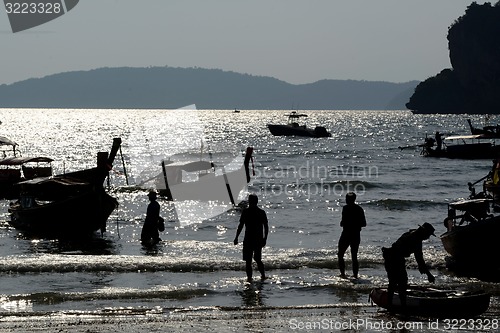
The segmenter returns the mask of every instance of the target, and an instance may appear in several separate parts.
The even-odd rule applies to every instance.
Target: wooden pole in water
[[[234,207],[235,205],[235,203],[231,188],[228,180],[227,175],[225,171],[224,165],[222,165],[222,170],[223,176],[228,194],[231,202]],[[210,148],[208,148],[210,159],[211,165],[214,172],[215,174],[215,165],[213,162],[212,152],[211,152]]]
[[[163,159],[161,164],[162,166],[162,170],[165,184],[166,188],[166,194],[167,200],[173,200],[172,196],[168,183],[167,175],[165,165],[165,163]]]
[[[235,203],[231,188],[228,180],[227,175],[225,171],[224,165],[223,164],[222,169],[223,175],[225,182],[229,197],[230,197],[230,200],[233,206],[235,206]]]
[[[122,149],[120,145],[120,150],[119,148],[122,164],[123,168],[125,177],[126,179],[126,185],[129,185],[128,177],[125,164],[124,158],[122,153]]]

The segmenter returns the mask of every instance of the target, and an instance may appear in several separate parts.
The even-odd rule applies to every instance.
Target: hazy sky
[[[450,66],[446,36],[449,26],[464,13],[471,0],[233,0],[81,0],[75,8],[57,19],[24,32],[12,33],[7,15],[4,11],[0,14],[0,85],[66,71],[125,66],[138,67],[157,66],[216,68],[249,74],[271,76],[292,83],[306,83],[324,79],[348,79],[378,81],[405,82],[411,80],[423,80]],[[475,1],[480,4],[494,1]]]

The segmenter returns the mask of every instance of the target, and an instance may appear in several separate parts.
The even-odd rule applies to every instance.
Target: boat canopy
[[[453,140],[470,139],[475,139],[488,138],[482,135],[478,134],[476,135],[462,135],[452,136],[444,138],[444,140]]]
[[[212,164],[210,162],[206,161],[191,161],[187,162],[175,162],[167,164],[166,163],[166,168],[173,168],[182,170],[188,172],[192,172],[208,170],[212,168]]]
[[[288,116],[289,118],[293,118],[308,117],[308,115],[304,114],[299,114],[295,112],[297,111],[292,111]]]
[[[42,177],[30,180],[19,182],[18,185],[23,186],[84,186],[88,185],[88,182],[73,178],[69,177],[59,176],[53,177]]]
[[[492,199],[469,199],[465,200],[462,200],[454,202],[449,204],[450,207],[461,211],[467,211],[473,208],[475,208],[479,206],[488,205],[491,201],[492,203]]]
[[[20,187],[24,196],[31,196],[40,200],[62,200],[77,195],[85,193],[92,190],[92,185],[88,182],[73,178],[64,176],[57,176],[53,177],[41,177],[17,183],[16,185]]]
[[[18,144],[13,141],[5,137],[1,136],[0,137],[0,145],[4,145],[17,146],[17,145]]]
[[[22,165],[26,163],[32,162],[39,163],[49,163],[53,161],[53,159],[45,157],[8,157],[10,158],[5,158],[0,160],[0,165],[9,166],[17,166]]]

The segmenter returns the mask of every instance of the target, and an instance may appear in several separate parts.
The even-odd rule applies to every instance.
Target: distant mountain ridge
[[[21,81],[7,85],[0,85],[0,107],[51,108],[112,108],[165,109],[176,108],[195,103],[199,109],[286,109],[297,108],[306,110],[323,109],[369,110],[397,110],[406,109],[405,105],[419,81],[396,83],[372,81],[338,80],[323,80],[308,84],[292,84],[270,77],[250,75],[216,69],[159,67],[136,68],[132,67],[120,67],[116,68],[103,68],[86,71],[72,71]]]

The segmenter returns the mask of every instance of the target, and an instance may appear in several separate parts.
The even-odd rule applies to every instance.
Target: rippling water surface
[[[0,313],[7,315],[86,311],[103,314],[126,308],[151,312],[204,306],[259,307],[336,306],[340,305],[373,311],[366,300],[370,288],[387,283],[379,248],[395,241],[400,234],[424,222],[433,223],[438,234],[445,231],[442,225],[448,202],[468,195],[466,182],[478,180],[489,171],[491,164],[488,160],[466,161],[424,158],[416,148],[402,150],[397,148],[421,143],[424,137],[438,130],[443,133],[468,134],[466,116],[434,115],[414,115],[405,111],[311,111],[306,123],[312,127],[321,124],[332,132],[332,137],[319,139],[284,137],[272,137],[265,124],[286,122],[286,111],[256,111],[202,110],[188,116],[181,110],[106,110],[2,109],[0,113],[0,134],[17,142],[23,155],[43,155],[52,157],[56,174],[95,166],[97,151],[109,151],[113,137],[122,137],[122,150],[128,174],[133,182],[148,168],[156,168],[159,159],[191,149],[195,156],[200,149],[237,152],[247,146],[253,146],[255,177],[240,197],[251,191],[259,194],[260,204],[268,214],[271,229],[264,259],[270,279],[263,284],[247,285],[239,247],[232,244],[240,212],[233,209],[201,222],[195,219],[187,224],[180,224],[171,202],[161,201],[162,213],[168,220],[162,243],[157,248],[145,249],[140,245],[139,238],[147,204],[146,190],[127,188],[119,157],[110,176],[111,191],[121,204],[108,221],[108,230],[103,237],[83,242],[26,238],[8,225],[8,201],[0,201]],[[336,248],[341,229],[339,224],[346,191],[355,191],[367,217],[368,226],[363,230],[360,253],[361,279],[355,284],[338,278]],[[437,285],[488,289],[495,295],[487,316],[498,317],[500,289],[497,284],[454,275],[445,268],[446,254],[438,238],[432,238],[424,245],[426,258],[436,274]],[[417,271],[414,261],[410,261],[411,283],[422,284],[426,281]],[[484,119],[473,115],[473,124],[482,125]]]

